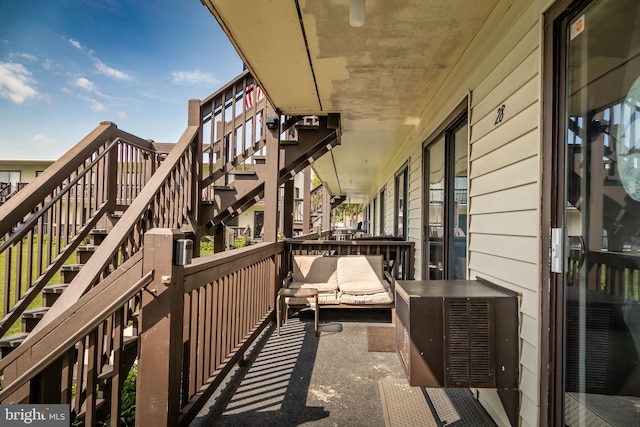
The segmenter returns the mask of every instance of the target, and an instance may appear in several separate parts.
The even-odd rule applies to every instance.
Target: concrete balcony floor
[[[320,337],[315,337],[313,327],[313,312],[308,309],[298,312],[290,311],[288,323],[281,328],[281,335],[277,336],[274,323],[266,329],[246,356],[246,363],[234,370],[217,393],[215,393],[191,425],[195,427],[208,426],[394,426],[493,426],[493,423],[467,389],[430,389],[408,386],[398,355],[394,352],[368,352],[367,326],[390,326],[390,310],[320,309]]]

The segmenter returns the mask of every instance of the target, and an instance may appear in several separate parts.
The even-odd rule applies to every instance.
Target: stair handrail
[[[264,147],[264,140],[266,133],[266,118],[269,104],[264,93],[247,69],[225,85],[200,102],[201,123],[204,128],[210,127],[203,149],[203,154],[209,158],[205,162],[205,168],[200,186],[204,191],[203,196],[208,199],[206,189],[214,184],[231,169],[236,167],[250,159]],[[225,169],[222,174],[219,169]]]
[[[111,122],[101,122],[96,128],[19,192],[14,192],[0,208],[0,252],[5,258],[5,275],[1,279],[4,289],[0,325],[0,337],[5,334],[52,278],[103,217],[117,206],[119,178],[118,169],[129,170],[131,165],[146,165],[151,167],[143,172],[135,170],[136,182],[140,182],[138,176],[151,174],[158,156],[148,158],[154,151],[153,143],[120,130]],[[26,267],[26,277],[22,277]]]
[[[34,334],[34,339],[39,345],[38,353],[30,354],[31,360],[27,368],[8,384],[3,383],[0,392],[0,403],[20,387],[33,378],[62,354],[92,330],[96,328],[120,307],[130,300],[151,282],[154,276],[154,271],[143,272],[141,251],[123,265],[118,275],[113,275],[99,285],[93,288],[67,309],[51,323]],[[0,372],[4,371],[9,365],[24,355],[32,352],[32,346],[22,345],[0,360]],[[125,273],[130,271],[141,277],[133,283]],[[106,291],[111,297],[107,298],[103,296]],[[70,328],[65,326],[71,324],[77,327]],[[40,353],[47,353],[42,357],[37,357]]]
[[[62,198],[64,194],[80,181],[90,169],[108,154],[113,147],[118,143],[118,138],[107,144],[107,148],[103,151],[93,160],[74,178],[70,181],[54,196],[48,199],[42,209],[35,210],[21,225],[14,229],[9,238],[0,247],[0,253],[7,247],[11,245],[16,241],[23,238],[29,228],[45,214],[49,207],[51,206]]]
[[[51,194],[70,173],[79,167],[103,144],[118,137],[130,144],[146,149],[153,150],[153,144],[149,141],[140,138],[125,132],[119,131],[115,123],[106,121],[101,123],[96,128],[44,171],[23,189],[0,206],[0,236],[7,234],[18,223],[33,210],[36,205]]]
[[[192,125],[187,127],[176,145],[167,156],[145,186],[131,204],[105,239],[97,248],[95,252],[55,303],[36,326],[34,332],[39,331],[83,296],[88,289],[95,285],[118,253],[128,258],[141,249],[142,243],[142,236],[146,230],[155,227],[180,228],[187,219],[193,203],[192,197],[195,191],[194,186],[197,182],[191,174],[195,170],[191,166],[196,160],[200,141],[199,126]],[[180,212],[169,212],[172,206],[163,206],[168,215],[166,218],[160,217],[159,208],[153,213],[153,218],[145,218],[155,202],[159,206],[164,203],[158,203],[157,196],[164,200],[164,193],[171,194],[172,190],[170,180],[181,167],[188,172],[183,178],[187,181],[175,184],[181,190],[186,206],[180,207]],[[131,253],[123,254],[121,246],[130,240],[138,238],[128,246]],[[25,340],[21,346],[32,345],[33,332]],[[173,203],[173,199],[167,199],[167,204]],[[175,214],[180,218],[174,218]]]

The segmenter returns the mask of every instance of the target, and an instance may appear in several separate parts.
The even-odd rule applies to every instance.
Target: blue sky
[[[188,99],[205,98],[242,71],[242,62],[209,11],[197,0],[2,0],[0,4],[0,159],[57,159],[103,121],[113,121],[123,130],[145,139],[152,139],[158,142],[176,142],[186,127]]]

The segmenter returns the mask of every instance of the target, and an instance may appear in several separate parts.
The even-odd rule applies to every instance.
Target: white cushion
[[[338,296],[336,291],[329,293],[318,293],[318,303],[321,305],[335,304],[339,304]],[[290,305],[304,305],[313,303],[313,298],[285,298],[286,303]]]
[[[382,255],[359,255],[355,256],[347,256],[339,257],[337,262],[338,280],[338,286],[341,292],[352,295],[369,295],[376,294],[387,291],[388,287],[384,281],[383,270],[383,259]]]
[[[330,282],[318,282],[314,283],[304,282],[300,282],[292,281],[288,288],[295,288],[304,289],[313,288],[317,289],[319,293],[332,293],[330,292],[337,293],[337,280],[333,280]]]
[[[365,295],[356,295],[344,294],[344,293],[340,295],[340,303],[347,304],[360,304],[364,305],[385,304],[391,304],[394,300],[394,294],[390,291],[373,294]]]
[[[297,255],[293,257],[293,282],[303,283],[308,287],[315,287],[319,289],[337,289],[337,259],[334,257],[330,257],[307,255]],[[324,284],[327,286],[313,286],[316,284]]]

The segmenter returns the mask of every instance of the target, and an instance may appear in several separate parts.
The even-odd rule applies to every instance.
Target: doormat
[[[395,337],[395,327],[383,326],[367,326],[367,344],[369,352],[396,352]]]

